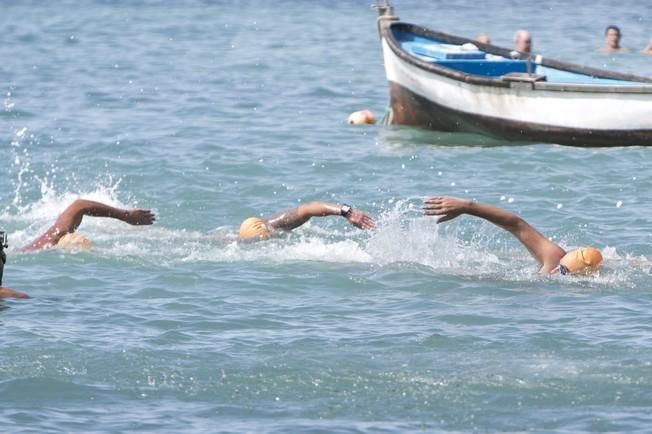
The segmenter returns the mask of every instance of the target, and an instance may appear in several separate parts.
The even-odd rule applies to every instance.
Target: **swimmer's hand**
[[[0,287],[0,299],[5,298],[13,297],[14,298],[21,298],[25,299],[30,297],[25,293],[8,288],[2,287]]]
[[[156,217],[152,211],[147,209],[132,209],[126,211],[123,221],[132,225],[149,225],[153,224],[156,219]]]
[[[371,216],[364,212],[356,209],[352,209],[350,214],[346,218],[349,223],[354,226],[361,229],[366,230],[372,230],[376,227],[374,222]]]
[[[437,224],[454,219],[460,215],[465,213],[469,206],[470,206],[474,203],[470,200],[444,196],[427,197],[422,207],[425,215],[434,216],[442,216],[437,220]]]

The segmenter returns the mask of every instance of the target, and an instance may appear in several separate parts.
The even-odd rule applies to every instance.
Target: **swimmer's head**
[[[255,217],[250,217],[243,221],[240,227],[239,235],[241,240],[251,241],[258,240],[262,240],[267,239],[271,237],[271,233],[262,219]]]
[[[68,233],[58,240],[56,247],[68,250],[88,250],[92,248],[92,242],[76,231],[72,233]]]
[[[561,274],[589,274],[595,272],[600,268],[603,258],[600,251],[592,247],[584,247],[568,252],[560,261],[560,265],[559,269]]]

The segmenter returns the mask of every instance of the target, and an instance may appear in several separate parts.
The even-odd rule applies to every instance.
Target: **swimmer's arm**
[[[8,288],[2,287],[0,287],[0,299],[13,297],[14,298],[29,298],[29,296],[25,293]]]
[[[30,244],[22,248],[23,251],[30,251],[42,249],[56,245],[61,238],[67,234],[75,231],[81,223],[84,216],[103,217],[114,218],[123,221],[132,225],[151,225],[155,220],[155,216],[150,210],[142,209],[123,209],[117,208],[98,202],[82,199],[77,199],[61,214],[53,225],[43,234]]]
[[[468,214],[485,219],[511,233],[525,246],[541,267],[540,272],[550,272],[559,265],[559,260],[564,256],[565,252],[561,247],[546,238],[522,218],[511,212],[485,204],[481,204],[470,200],[441,196],[425,198],[423,208],[426,215],[441,216],[436,223],[441,223],[453,219],[462,214]]]
[[[340,216],[342,206],[337,204],[327,203],[315,201],[310,203],[299,205],[298,207],[283,211],[265,220],[267,225],[274,229],[289,231],[302,225],[313,217],[336,216]],[[361,229],[369,230],[375,227],[373,220],[368,214],[360,210],[352,209],[352,211],[346,219],[352,225]]]

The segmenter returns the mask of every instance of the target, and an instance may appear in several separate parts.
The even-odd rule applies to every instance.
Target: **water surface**
[[[647,432],[650,425],[652,370],[650,316],[652,152],[645,148],[582,149],[541,144],[515,145],[470,136],[377,126],[353,128],[343,122],[351,111],[367,107],[382,117],[388,99],[374,16],[363,1],[306,2],[253,0],[241,2],[133,2],[111,1],[4,4],[2,12],[0,142],[6,175],[0,185],[0,225],[11,237],[5,284],[31,294],[30,301],[0,301],[0,422],[3,432],[262,432],[605,431]],[[514,29],[525,27],[533,31],[535,51],[564,60],[652,76],[652,59],[636,54],[608,55],[597,53],[607,24],[621,25],[624,46],[641,49],[651,38],[649,4],[639,0],[615,7],[612,2],[500,2],[490,8],[466,1],[424,3],[406,0],[394,2],[403,19],[464,36],[486,31],[497,44],[509,46]],[[600,276],[573,279],[539,276],[524,247],[491,225],[465,216],[440,227],[419,213],[422,196],[450,193],[513,209],[566,249],[589,244],[602,248],[606,262]],[[136,227],[101,219],[85,219],[80,231],[95,242],[93,251],[20,253],[16,249],[43,231],[70,202],[81,196],[118,206],[154,208],[160,218],[153,227]],[[316,219],[286,238],[254,245],[239,245],[232,236],[241,220],[312,200],[345,202],[371,212],[379,223],[375,233],[356,231],[340,219]]]

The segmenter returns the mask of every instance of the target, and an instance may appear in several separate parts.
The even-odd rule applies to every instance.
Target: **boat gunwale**
[[[404,50],[393,34],[393,30],[400,30],[428,38],[437,40],[456,45],[472,43],[485,52],[510,58],[513,51],[493,45],[481,43],[470,39],[431,30],[427,28],[398,20],[379,19],[378,23],[381,39],[385,39],[392,50],[399,58],[419,68],[429,72],[471,84],[504,88],[514,87],[509,81],[503,81],[501,77],[491,78],[462,72],[432,63],[428,63]],[[521,53],[523,60],[531,60],[533,64],[593,77],[633,82],[650,83],[650,87],[646,85],[629,85],[621,86],[614,84],[572,84],[540,81],[530,84],[533,90],[590,92],[601,93],[652,93],[652,78],[599,69],[537,56]],[[525,83],[517,83],[521,86]]]

